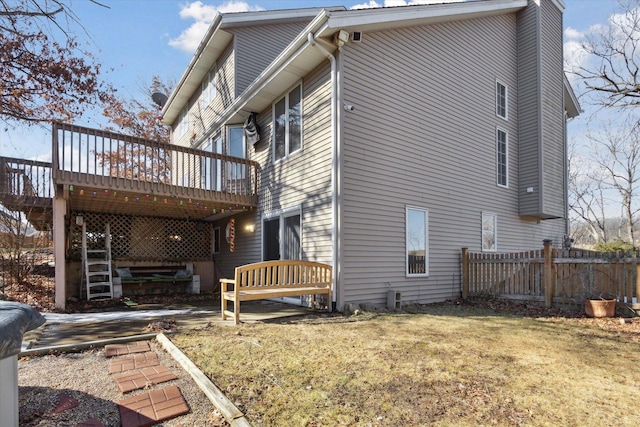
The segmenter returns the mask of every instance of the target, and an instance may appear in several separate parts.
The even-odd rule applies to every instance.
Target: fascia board
[[[360,31],[372,31],[412,26],[457,20],[477,18],[486,16],[510,13],[523,9],[528,5],[528,0],[489,0],[485,1],[477,1],[435,4],[402,6],[383,8],[350,10],[342,12],[334,12],[330,14],[329,27],[336,29],[356,29]]]
[[[333,6],[335,7],[288,9],[274,10],[268,11],[246,12],[228,13],[223,15],[222,25],[221,28],[241,27],[246,26],[283,23],[283,22],[296,21],[315,18],[322,10],[331,11],[346,11],[345,6]]]
[[[577,116],[584,111],[581,107],[569,80],[565,74],[563,80],[564,86],[565,110],[567,111],[568,117],[572,118]]]

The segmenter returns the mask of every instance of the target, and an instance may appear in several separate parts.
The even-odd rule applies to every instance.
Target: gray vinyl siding
[[[543,148],[543,215],[563,217],[566,197],[564,184],[565,180],[565,150],[563,84],[563,74],[557,71],[563,69],[562,43],[563,44],[562,14],[552,2],[542,2],[541,45],[543,60],[541,64],[542,98],[542,116],[543,130],[542,134]]]
[[[344,113],[342,210],[342,259],[341,298],[337,305],[353,302],[385,303],[387,289],[402,291],[403,302],[430,302],[458,296],[460,292],[459,258],[461,247],[481,250],[481,215],[483,211],[496,213],[498,217],[498,251],[540,248],[544,238],[561,239],[563,224],[559,221],[539,223],[520,219],[518,196],[520,135],[518,102],[522,94],[518,86],[518,43],[516,15],[511,14],[479,19],[363,34],[363,42],[346,44],[343,52],[344,102],[355,106],[355,110]],[[423,208],[429,210],[429,278],[405,277],[405,206]],[[505,188],[496,185],[496,126],[509,132],[509,186]],[[495,79],[509,86],[509,121],[495,116]]]
[[[235,65],[233,43],[230,43],[216,63],[216,72],[217,76],[216,95],[209,105],[203,107],[200,102],[193,114],[200,128],[197,133],[197,137],[201,135],[202,130],[208,131],[209,126],[214,122],[218,120],[220,116],[234,100],[233,90],[235,79],[234,69]],[[202,86],[199,93],[201,98]]]
[[[537,217],[543,219],[565,216],[565,143],[564,128],[565,124],[563,102],[562,14],[551,1],[543,1],[540,7],[533,3],[518,15],[519,68],[520,118],[521,150],[519,159],[521,176],[520,187],[520,196],[521,200],[520,213],[525,216]],[[533,188],[534,192],[526,192],[529,187]]]
[[[540,110],[539,77],[538,68],[540,64],[538,37],[538,18],[539,10],[535,7],[529,7],[518,14],[518,41],[519,63],[518,89],[519,97],[518,109],[519,113],[520,144],[519,163],[520,179],[519,183],[520,209],[520,214],[533,216],[541,212],[541,194],[540,131]],[[527,193],[526,188],[533,188],[535,192]]]
[[[215,223],[213,227],[220,227],[221,233],[221,240],[220,253],[214,255],[216,272],[219,277],[234,278],[234,271],[237,266],[260,261],[260,249],[255,245],[256,236],[259,236],[259,227],[260,220],[255,211],[252,211],[234,215],[236,231],[234,243],[236,248],[232,254],[230,251],[230,246],[226,239],[225,233],[230,217],[224,218]],[[256,224],[256,231],[252,233],[246,231],[245,226],[250,223]]]
[[[236,57],[236,77],[235,96],[240,95],[255,79],[284,49],[305,27],[310,21],[306,20],[301,22],[292,22],[279,24],[257,25],[234,28],[228,31],[234,34]]]
[[[202,105],[202,83],[198,88],[189,101],[189,131],[181,138],[174,138],[173,143],[184,146],[190,146],[193,140],[199,138],[233,101],[234,73],[234,64],[233,45],[231,42],[216,63],[217,75],[217,80],[216,95],[209,105],[205,106]],[[173,127],[174,132],[178,124],[177,120]]]
[[[257,121],[260,127],[261,140],[254,146],[248,146],[248,157],[259,162],[259,209],[243,214],[247,222],[254,221],[256,225],[256,233],[250,234],[241,231],[240,238],[236,243],[236,252],[231,255],[225,241],[221,253],[216,256],[216,263],[227,275],[232,273],[235,266],[262,260],[262,222],[263,215],[288,209],[302,205],[301,227],[302,259],[332,264],[331,143],[331,96],[330,71],[327,61],[303,80],[303,150],[284,160],[274,164],[272,158],[272,113],[271,108],[259,113]],[[222,221],[221,228],[224,232],[228,218]]]

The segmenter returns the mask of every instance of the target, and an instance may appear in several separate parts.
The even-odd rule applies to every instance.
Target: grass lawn
[[[174,342],[240,408],[254,426],[418,426],[467,426],[490,425],[564,426],[637,425],[640,421],[640,344],[633,334],[620,329],[626,326],[608,328],[615,320],[543,317],[464,304],[440,304],[414,307],[411,314],[365,314],[349,317],[334,316],[305,318],[275,323],[243,324],[239,326],[215,325],[170,337]]]

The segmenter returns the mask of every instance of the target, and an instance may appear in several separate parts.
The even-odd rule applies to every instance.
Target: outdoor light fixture
[[[250,233],[254,233],[256,229],[256,227],[255,223],[250,223],[244,226],[245,230],[246,231]]]

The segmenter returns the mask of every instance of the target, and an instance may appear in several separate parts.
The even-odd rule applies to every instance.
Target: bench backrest
[[[244,265],[235,269],[235,282],[240,287],[304,287],[309,286],[330,287],[332,282],[332,267],[328,265],[316,262],[296,260],[281,260],[277,261],[267,261]]]

